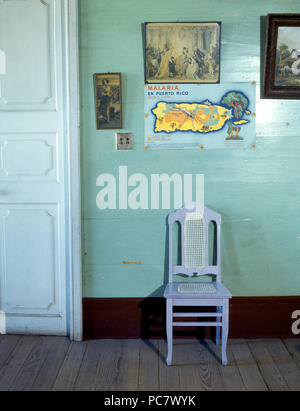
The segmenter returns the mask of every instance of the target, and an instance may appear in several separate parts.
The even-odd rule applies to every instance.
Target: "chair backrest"
[[[184,207],[169,215],[168,221],[169,225],[169,282],[173,282],[173,275],[182,274],[190,276],[197,276],[211,274],[216,275],[216,282],[221,282],[221,258],[220,237],[221,215],[205,207],[197,205],[192,209],[188,209]],[[180,265],[174,265],[173,258],[173,229],[176,222],[180,223],[181,241],[181,248],[180,253],[181,261]],[[216,236],[215,240],[215,244],[217,248],[216,253],[216,261],[215,265],[209,265],[210,258],[209,235],[209,225],[212,221],[216,226],[214,232]]]

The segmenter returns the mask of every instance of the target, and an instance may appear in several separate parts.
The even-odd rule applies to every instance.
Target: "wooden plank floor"
[[[300,391],[300,339],[282,340],[278,339],[254,340],[230,340],[228,347],[228,355],[229,363],[227,367],[221,367],[219,360],[220,351],[211,341],[183,340],[174,340],[174,364],[169,367],[165,365],[166,350],[166,342],[162,340],[102,340],[81,342],[70,342],[67,338],[22,336],[0,336],[0,391],[26,391],[88,391],[214,391],[282,391]]]

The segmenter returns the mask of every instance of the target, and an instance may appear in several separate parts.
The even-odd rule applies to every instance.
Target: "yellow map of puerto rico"
[[[214,105],[207,101],[203,103],[174,103],[158,102],[156,106],[152,111],[155,117],[154,131],[172,133],[178,131],[189,131],[202,133],[206,133],[221,130],[226,122],[232,118],[232,111],[229,109],[220,105]]]

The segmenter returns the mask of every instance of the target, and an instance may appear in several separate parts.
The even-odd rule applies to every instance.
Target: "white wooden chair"
[[[222,341],[222,364],[226,366],[227,362],[226,348],[228,336],[229,318],[229,300],[232,296],[231,294],[221,282],[221,260],[220,237],[221,215],[205,207],[201,207],[195,203],[193,210],[183,208],[169,215],[168,221],[169,225],[169,282],[166,287],[164,295],[166,299],[166,320],[168,349],[167,364],[171,366],[172,360],[173,338],[173,327],[180,326],[206,326],[216,327],[216,345],[220,346],[220,336]],[[175,222],[179,222],[181,229],[181,265],[174,265],[173,258],[173,227]],[[217,244],[216,264],[209,265],[209,226],[210,222],[216,223],[216,246]],[[182,275],[192,277],[207,275],[213,275],[213,282],[196,282],[191,280],[187,282],[173,282],[173,276]],[[210,313],[180,312],[174,312],[172,308],[177,306],[204,307],[216,307],[215,311]],[[172,321],[176,317],[216,318],[211,322]]]

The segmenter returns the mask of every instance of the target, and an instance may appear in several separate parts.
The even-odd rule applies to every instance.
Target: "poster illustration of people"
[[[145,149],[172,148],[245,148],[253,146],[256,140],[255,123],[256,85],[252,83],[233,83],[229,84],[204,85],[190,84],[146,84],[144,98],[144,117]]]
[[[220,43],[221,23],[216,22],[200,23],[145,23],[145,77],[146,83],[219,83],[220,79]]]

